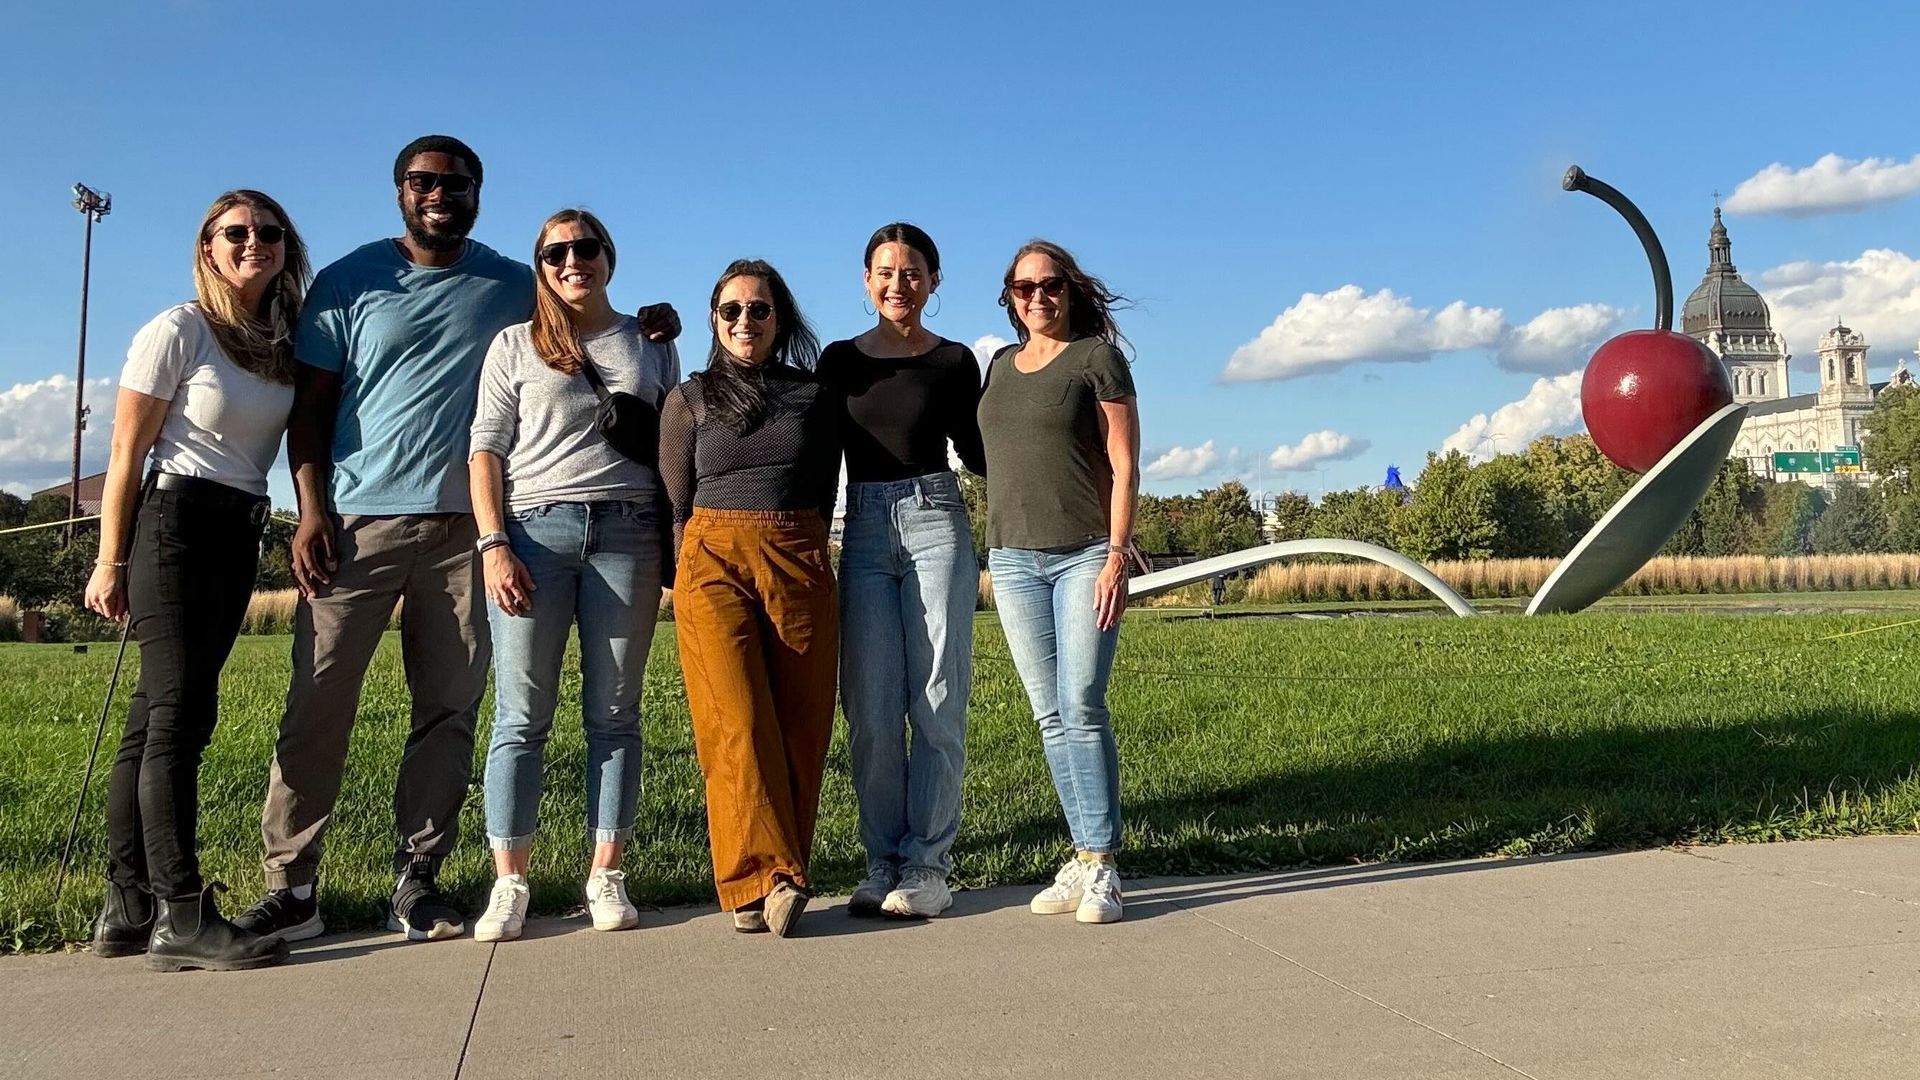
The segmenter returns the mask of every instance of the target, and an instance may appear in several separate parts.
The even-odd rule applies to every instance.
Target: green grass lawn
[[[1559,618],[1206,619],[1143,611],[1127,622],[1111,697],[1123,760],[1128,873],[1202,873],[1377,859],[1425,859],[1650,845],[1676,841],[1764,840],[1920,828],[1920,625],[1821,642],[1817,639],[1920,615],[1895,609],[1788,615],[1595,613]],[[74,873],[58,912],[50,904],[56,866],[114,649],[96,644],[83,656],[64,646],[0,646],[0,951],[41,949],[84,938],[102,883],[104,774],[132,675],[124,683],[85,816]],[[973,887],[1046,880],[1068,845],[1030,715],[992,614],[977,622],[977,673],[956,881]],[[242,638],[226,673],[222,723],[202,774],[201,846],[206,874],[233,884],[230,910],[250,902],[259,889],[258,810],[288,671],[288,638]],[[646,687],[646,756],[638,836],[626,863],[636,900],[660,903],[711,901],[700,780],[669,626],[661,627]],[[321,882],[324,913],[334,928],[374,926],[389,889],[392,771],[405,730],[407,701],[396,640],[388,639],[371,670]],[[533,908],[551,914],[575,906],[587,856],[576,675],[569,675],[550,753],[533,874]],[[814,871],[823,890],[846,891],[863,873],[844,737],[831,754]],[[488,704],[458,851],[443,880],[476,908],[490,880],[478,782]]]

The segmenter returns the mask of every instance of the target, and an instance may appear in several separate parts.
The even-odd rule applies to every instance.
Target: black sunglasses
[[[414,193],[424,195],[439,187],[450,196],[464,196],[479,185],[471,175],[425,171],[409,171],[403,174],[403,181],[407,188]]]
[[[720,304],[714,310],[725,323],[734,323],[744,311],[753,322],[765,322],[773,313],[773,306],[767,302],[757,300],[746,304],[735,301]]]
[[[1067,284],[1066,278],[1058,276],[1052,276],[1036,281],[1022,279],[1011,282],[1008,286],[1009,292],[1021,301],[1030,300],[1036,291],[1043,292],[1048,298],[1057,298],[1062,294]]]
[[[264,224],[251,227],[251,231],[260,243],[270,245],[279,243],[284,239],[285,231],[280,225]],[[221,228],[216,232],[228,242],[237,246],[243,246],[247,241],[250,230],[248,226],[235,224]]]
[[[538,258],[548,266],[557,268],[565,265],[568,249],[572,249],[579,262],[589,262],[598,258],[606,246],[599,238],[587,237],[565,242],[556,242],[541,247],[538,252]]]

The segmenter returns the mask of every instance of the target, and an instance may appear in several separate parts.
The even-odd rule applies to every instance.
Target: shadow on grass
[[[1742,722],[1712,721],[1654,728],[1632,727],[1427,742],[1365,762],[1289,770],[1222,785],[1200,776],[1168,777],[1157,792],[1127,788],[1125,872],[1129,877],[1217,875],[1363,862],[1409,862],[1644,848],[1679,842],[1759,841],[1920,829],[1920,711],[1814,708]],[[1064,823],[1056,816],[965,837],[961,860],[969,850],[1067,849]],[[1239,771],[1257,770],[1260,750],[1250,746]],[[1283,890],[1304,887],[1296,877]],[[1436,866],[1427,873],[1460,872]]]

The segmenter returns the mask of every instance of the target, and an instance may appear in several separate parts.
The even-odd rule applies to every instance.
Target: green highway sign
[[[1794,473],[1817,473],[1827,471],[1823,466],[1822,454],[1815,452],[1777,452],[1772,455],[1775,472]]]

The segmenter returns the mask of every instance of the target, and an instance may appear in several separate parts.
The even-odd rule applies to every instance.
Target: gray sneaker
[[[939,915],[952,905],[952,894],[944,876],[933,870],[922,868],[911,868],[904,873],[900,885],[887,895],[882,906],[884,912],[891,916],[906,918],[929,918]]]
[[[900,880],[899,871],[889,863],[877,863],[871,867],[867,876],[854,891],[849,901],[847,910],[850,915],[858,917],[872,917],[880,915],[883,909],[883,904]]]

